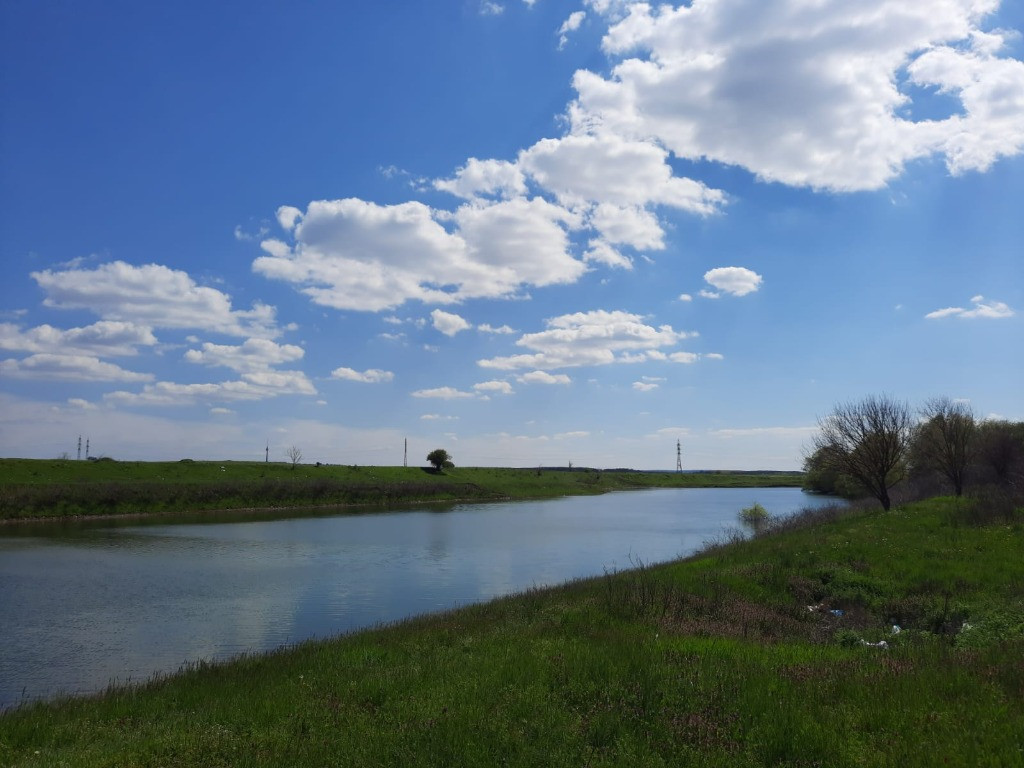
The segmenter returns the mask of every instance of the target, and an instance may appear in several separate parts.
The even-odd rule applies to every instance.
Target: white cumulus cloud
[[[590,221],[606,242],[613,244],[626,244],[638,249],[643,248],[658,250],[664,248],[663,231],[655,215],[640,205],[618,205],[610,203],[600,203],[594,209]]]
[[[201,365],[226,367],[239,372],[260,371],[274,366],[299,360],[304,357],[304,350],[297,345],[280,344],[268,339],[254,338],[246,340],[242,345],[233,346],[204,343],[200,350],[188,350],[183,357],[186,361]]]
[[[446,386],[437,388],[418,390],[411,393],[413,397],[419,398],[432,399],[454,400],[459,399],[468,399],[476,397],[474,393],[462,391]]]
[[[741,267],[721,267],[707,271],[704,276],[705,281],[719,291],[736,296],[744,296],[758,290],[762,282],[762,276],[749,269]],[[708,298],[717,298],[718,294],[705,289],[700,293]]]
[[[319,305],[348,310],[381,311],[413,301],[443,307],[476,298],[520,298],[536,287],[574,284],[589,270],[630,267],[648,257],[639,251],[665,249],[665,208],[705,216],[725,210],[727,194],[676,172],[682,160],[742,167],[764,180],[831,191],[878,189],[900,174],[908,163],[932,157],[943,159],[952,173],[986,169],[1000,158],[1024,152],[1024,63],[1005,53],[1012,32],[983,28],[998,0],[943,0],[909,3],[899,0],[697,0],[677,6],[625,0],[586,0],[557,30],[562,37],[578,30],[590,12],[609,24],[602,46],[612,65],[607,71],[578,70],[572,81],[576,96],[567,108],[564,135],[537,140],[506,160],[470,157],[448,177],[435,179],[427,185],[456,197],[448,209],[413,201],[386,206],[355,198],[309,202],[305,209],[283,205],[276,214],[286,237],[265,240],[252,269],[266,277],[290,283]],[[759,289],[760,275],[716,270],[700,296],[745,295]],[[954,105],[948,116],[915,118],[915,107],[937,95]],[[486,3],[479,8],[503,9],[500,3]]]
[[[228,335],[254,337],[272,337],[279,334],[275,321],[275,308],[262,304],[255,304],[251,310],[233,310],[230,296],[214,288],[198,285],[186,272],[155,264],[136,266],[115,260],[94,269],[42,270],[30,274],[47,294],[44,305],[51,307],[88,310],[107,320],[119,321],[152,328],[199,328]]]
[[[53,381],[125,382],[139,382],[152,381],[155,377],[151,374],[133,372],[91,356],[37,353],[20,360],[8,359],[0,362],[0,375],[14,379],[43,379]]]
[[[877,189],[899,174],[909,161],[936,155],[954,172],[986,168],[999,157],[1019,154],[1024,146],[1024,62],[999,55],[1012,32],[981,28],[986,16],[999,6],[995,0],[812,2],[805,0],[699,0],[680,6],[590,0],[593,10],[606,13],[612,22],[602,46],[617,62],[608,76],[582,70],[573,79],[578,96],[570,111],[574,132],[605,130],[627,138],[652,140],[682,158],[713,161],[745,167],[762,179],[837,191]],[[914,119],[913,100],[930,90],[954,99],[958,108],[946,117]]]
[[[379,369],[368,369],[361,372],[348,367],[340,367],[333,370],[331,374],[332,378],[336,379],[353,381],[363,383],[378,383],[389,382],[393,380],[394,376],[393,372]]]
[[[220,382],[183,384],[165,381],[145,385],[141,392],[118,391],[104,395],[104,400],[114,405],[172,407],[221,402],[256,401],[283,395],[316,395],[316,389],[302,371],[256,371],[242,374],[239,380]]]
[[[480,160],[476,158],[470,158],[465,165],[457,170],[453,178],[432,182],[435,188],[466,199],[471,199],[483,196],[496,196],[506,198],[525,195],[527,191],[525,178],[520,168],[514,163],[494,159]]]
[[[625,269],[632,269],[632,261],[607,242],[600,239],[595,239],[589,243],[589,249],[584,255],[584,260],[588,262],[599,262],[611,267],[617,267]]]
[[[496,335],[506,335],[515,334],[517,331],[506,324],[496,327],[495,327],[485,323],[477,326],[477,330],[481,332]]]
[[[697,353],[681,351],[672,353],[667,356],[667,359],[671,362],[686,364],[691,364],[696,362],[701,358]]]
[[[474,390],[481,392],[493,392],[508,395],[515,393],[510,383],[506,381],[496,380],[489,381],[478,383],[473,386]]]
[[[591,433],[589,431],[581,430],[568,431],[570,432],[557,433],[552,437],[556,440],[567,440],[584,438],[589,437]]]
[[[974,307],[969,309],[962,307],[949,307],[933,311],[924,316],[928,319],[941,319],[947,317],[956,317],[962,319],[1002,319],[1012,317],[1017,313],[1004,302],[994,301],[986,301],[983,296],[979,295],[970,299]]]
[[[668,161],[668,153],[656,145],[645,141],[625,139],[613,133],[601,132],[592,134],[572,134],[559,139],[542,139],[520,154],[519,165],[540,185],[554,194],[559,202],[567,206],[604,203],[625,207],[652,204],[660,204],[699,214],[715,213],[725,199],[722,192],[708,188],[699,181],[674,176]]]
[[[578,30],[586,17],[586,11],[576,11],[571,13],[559,28],[557,33],[559,36],[559,49],[564,48],[568,41],[568,33]]]
[[[641,316],[621,311],[598,310],[560,316],[547,321],[548,330],[522,335],[516,345],[535,351],[530,353],[480,360],[478,366],[503,370],[530,368],[540,371],[571,367],[602,365],[624,362],[638,362],[649,359],[648,353],[657,353],[674,346],[692,334],[676,331],[666,324],[656,328],[646,324]]]
[[[261,243],[266,254],[254,260],[253,269],[264,276],[294,284],[315,303],[333,308],[372,311],[393,308],[413,299],[430,304],[450,304],[471,298],[498,298],[514,296],[523,287],[575,282],[585,271],[584,264],[570,254],[566,227],[579,226],[578,218],[569,211],[539,198],[466,203],[453,213],[436,211],[418,201],[386,206],[353,198],[312,202],[292,226],[293,245],[272,238]]]
[[[550,385],[557,384],[566,385],[572,382],[570,378],[567,374],[551,374],[545,371],[538,370],[522,374],[516,377],[517,381],[526,384],[545,384]]]
[[[64,330],[45,324],[22,331],[16,324],[0,323],[0,348],[12,351],[105,357],[135,356],[139,347],[151,347],[157,344],[157,340],[149,327],[137,325],[129,322],[109,321],[100,321],[91,325]]]
[[[455,335],[460,332],[472,328],[471,324],[463,318],[457,314],[449,313],[439,309],[435,309],[431,313],[432,326],[441,333],[450,337]]]

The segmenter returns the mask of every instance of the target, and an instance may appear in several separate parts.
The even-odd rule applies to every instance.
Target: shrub
[[[451,457],[446,450],[438,448],[432,451],[426,457],[428,462],[434,466],[435,470],[439,471],[445,468],[453,468],[454,466]]]
[[[847,648],[853,648],[861,645],[861,636],[856,632],[849,629],[840,629],[834,633],[834,640],[841,646]]]
[[[768,523],[770,522],[770,516],[766,509],[756,502],[749,507],[742,509],[739,515],[742,523],[751,528],[754,534],[758,535],[764,532]]]
[[[955,647],[977,649],[1003,643],[1018,642],[1024,638],[1024,613],[1016,612],[1002,612],[996,611],[972,621],[962,623],[954,641]]]
[[[740,517],[741,521],[747,524],[755,526],[762,524],[768,520],[769,514],[763,506],[756,502],[749,507],[742,509],[740,513]]]

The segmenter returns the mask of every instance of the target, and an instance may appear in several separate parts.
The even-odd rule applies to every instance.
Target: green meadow
[[[143,462],[0,459],[0,520],[107,515],[171,513],[188,511],[350,505],[383,505],[401,503],[538,498],[657,487],[747,487],[800,486],[803,473],[748,473],[744,472],[658,473],[622,470],[552,469],[452,468],[441,472],[419,467],[386,467],[207,461]]]
[[[881,511],[830,509],[771,524],[753,539],[728,539],[684,560],[595,578],[220,665],[201,664],[143,686],[113,689],[99,696],[27,705],[0,716],[0,764],[7,766],[467,766],[1016,766],[1024,765],[1024,523],[1020,509],[990,514],[968,499],[938,498]]]

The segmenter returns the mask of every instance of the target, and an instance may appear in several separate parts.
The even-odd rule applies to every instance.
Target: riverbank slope
[[[541,498],[659,487],[798,487],[804,475],[798,472],[711,472],[679,473],[581,469],[452,468],[442,472],[416,467],[375,467],[244,462],[142,462],[0,459],[0,520],[13,520],[217,510],[345,505],[383,505],[401,503]]]
[[[1024,754],[1024,526],[1021,511],[993,514],[966,500],[941,498],[897,508],[892,513],[820,511],[753,540],[728,542],[686,560],[597,578],[222,665],[203,665],[141,688],[117,689],[98,697],[31,705],[0,716],[0,765],[144,766],[495,765],[690,765],[713,766],[809,765],[1022,765]]]

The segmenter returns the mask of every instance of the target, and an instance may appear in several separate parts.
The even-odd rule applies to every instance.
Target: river
[[[112,682],[139,682],[199,660],[219,660],[477,602],[527,589],[684,556],[738,524],[738,511],[756,501],[776,515],[830,502],[792,488],[751,489],[660,489],[535,501],[406,508],[397,510],[255,519],[233,517],[195,521],[171,518],[5,526],[0,529],[0,710],[23,701],[99,691]]]

